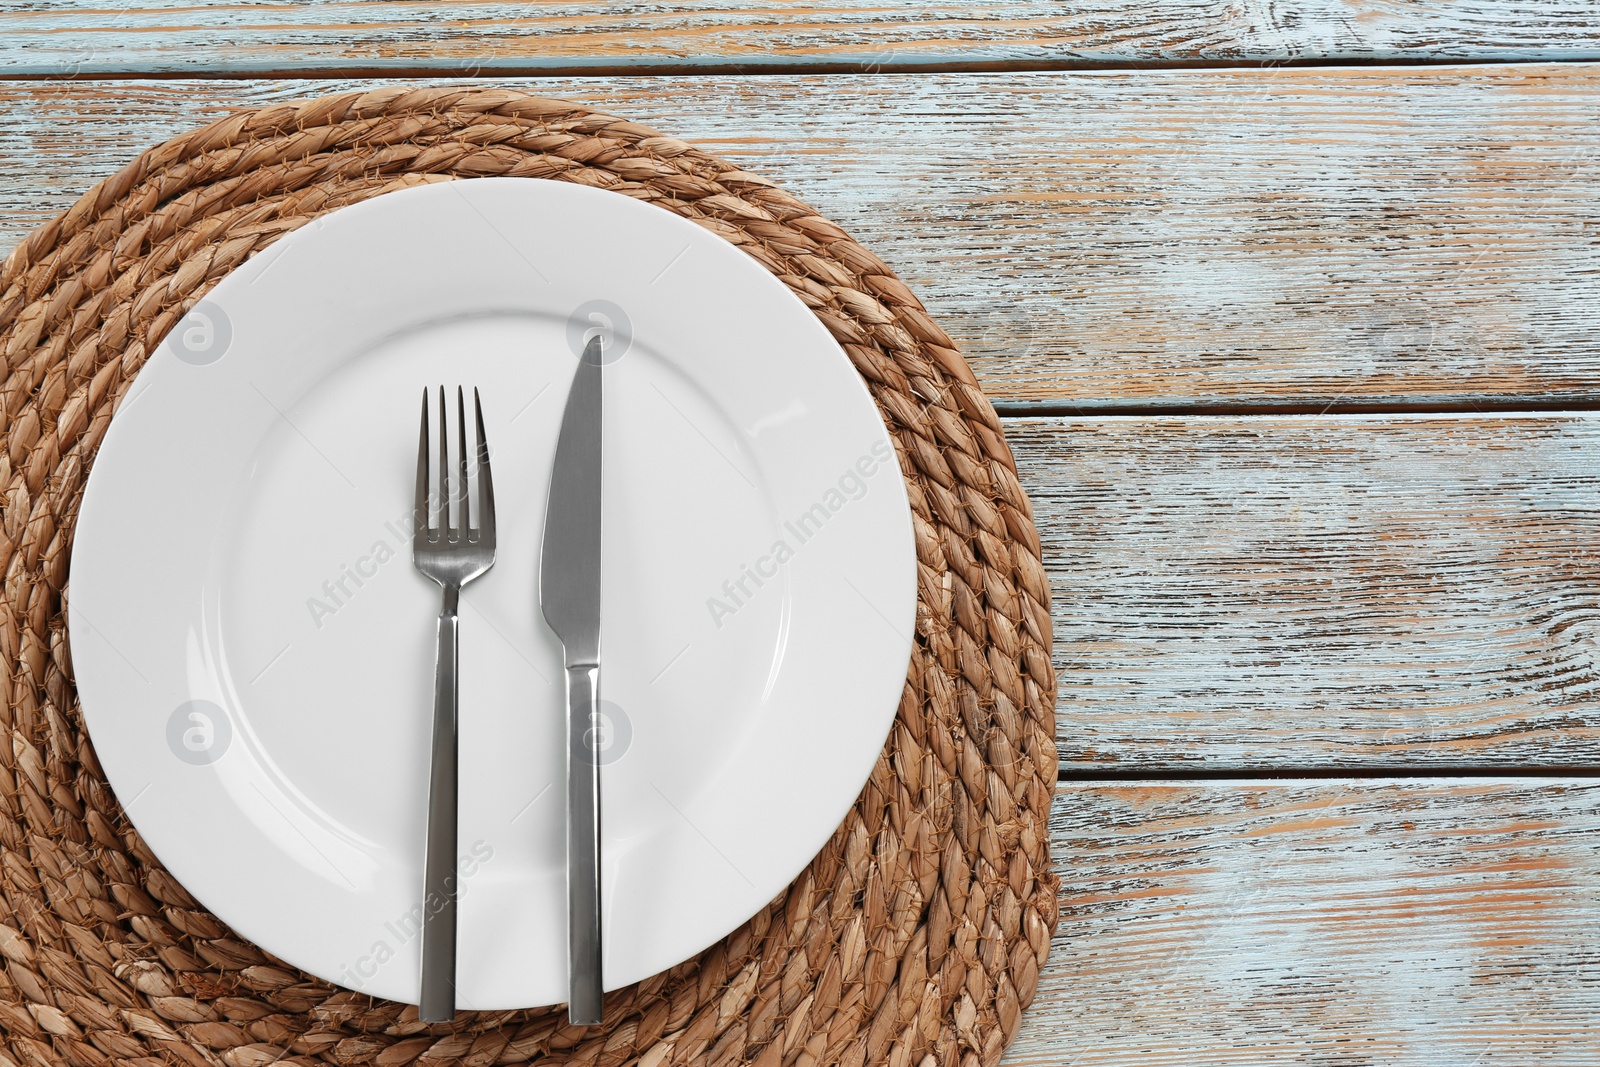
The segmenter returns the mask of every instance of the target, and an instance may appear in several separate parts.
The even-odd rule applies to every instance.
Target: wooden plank
[[[1505,59],[1593,58],[1600,53],[1600,14],[1588,0],[1546,0],[1535,7],[1491,0],[1467,6],[1435,0],[1411,3],[1335,0],[1310,6],[1249,2],[1222,6],[1105,0],[1092,5],[1062,5],[1033,0],[971,0],[927,6],[870,4],[858,0],[755,6],[719,0],[624,5],[342,0],[312,4],[233,2],[179,5],[166,0],[120,0],[115,5],[37,4],[0,11],[0,71],[18,74],[331,70],[364,65],[374,69],[571,71],[587,66],[727,66],[755,70],[774,64],[872,69],[934,63],[1081,63],[1314,59]]]
[[[1098,411],[1180,404],[1520,403],[1600,399],[1600,63],[1442,68],[1368,68],[844,77],[538,79],[496,82],[588,101],[689,139],[783,183],[853,231],[901,272],[965,349],[993,397],[1009,402],[1064,401]],[[0,247],[6,248],[144,147],[234,108],[371,86],[370,81],[0,82]]]
[[[1600,1057],[1600,889],[1600,784],[1522,780],[1489,781],[1156,783],[1062,787],[1053,811],[1051,849],[1062,883],[1062,920],[1036,998],[1004,1063],[1009,1067],[1188,1067],[1295,1064],[1475,1067],[1492,1063],[1593,1065]]]
[[[1056,664],[1059,670],[1058,738],[1064,774],[1122,769],[1212,773],[1260,767],[1305,768],[1600,766],[1600,415],[1487,417],[1305,416],[1301,417],[1018,419],[1006,428],[1041,531],[1053,585]]]

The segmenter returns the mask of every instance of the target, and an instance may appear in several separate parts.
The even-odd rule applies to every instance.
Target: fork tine
[[[444,386],[441,383],[438,402],[439,434],[439,445],[438,464],[439,480],[436,486],[440,520],[439,525],[441,537],[448,542],[451,528],[450,519],[450,488],[448,454],[448,425]]]
[[[416,488],[414,502],[414,536],[425,536],[430,522],[428,487],[428,446],[429,442],[428,391],[425,387],[422,398],[419,447]]]
[[[466,442],[464,400],[464,390],[458,384],[457,451],[458,458],[457,511],[457,527],[460,541],[469,540],[471,531],[469,498],[468,469],[468,456]]]
[[[492,476],[489,453],[486,441],[479,391],[475,386],[474,400],[477,435],[477,457],[479,492],[479,509],[480,536],[493,539],[495,535],[495,514]]]

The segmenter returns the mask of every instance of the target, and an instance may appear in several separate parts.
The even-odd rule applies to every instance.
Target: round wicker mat
[[[997,418],[956,348],[892,271],[833,224],[770,183],[668,136],[576,105],[502,90],[391,89],[242,112],[151,149],[30,236],[0,268],[4,617],[0,630],[8,690],[0,823],[1,1064],[183,1063],[191,1065],[493,1063],[848,1065],[995,1065],[1033,995],[1057,915],[1046,822],[1056,768],[1048,590],[1035,527]],[[86,473],[122,393],[165,332],[221,277],[278,237],[324,212],[413,183],[503,174],[580,182],[651,201],[717,232],[765,265],[818,314],[865,377],[896,440],[914,513],[919,575],[918,633],[895,727],[868,783],[844,824],[796,882],[725,941],[668,972],[608,996],[604,1028],[569,1028],[561,1009],[460,1014],[452,1025],[421,1025],[414,1008],[341,990],[290,968],[240,939],[193,900],[144,846],[104,781],[80,723],[63,614],[71,536]]]

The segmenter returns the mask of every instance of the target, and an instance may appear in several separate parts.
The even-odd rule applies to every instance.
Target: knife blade
[[[552,469],[541,554],[539,596],[544,618],[563,644],[567,715],[567,883],[568,893],[569,1023],[586,1026],[601,1023],[602,1007],[600,876],[601,796],[598,746],[590,739],[599,722],[602,500],[602,342],[597,335],[587,343],[567,398]]]

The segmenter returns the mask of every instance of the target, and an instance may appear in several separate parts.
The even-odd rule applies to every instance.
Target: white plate
[[[504,1009],[565,1001],[561,658],[536,604],[538,546],[558,425],[585,327],[611,325],[606,374],[603,690],[613,716],[604,756],[605,986],[631,984],[689,957],[737,927],[796,877],[848,812],[886,738],[903,684],[915,615],[915,562],[907,496],[886,430],[862,381],[816,318],[757,262],[690,221],[625,196],[554,181],[496,178],[413,187],[331,213],[281,240],[224,279],[151,356],[111,424],[86,488],[71,563],[69,634],[85,718],[100,761],[132,821],[172,874],[237,932],[311,974],[378,996],[415,1003],[436,587],[411,568],[408,538],[419,400],[425,384],[479,386],[494,460],[500,524],[498,562],[462,596],[459,1000],[461,1008]]]

